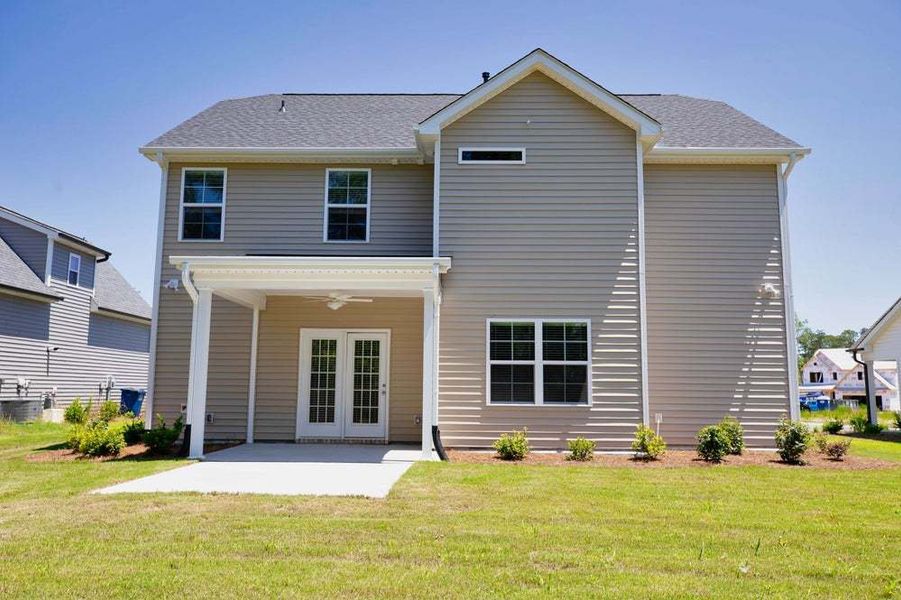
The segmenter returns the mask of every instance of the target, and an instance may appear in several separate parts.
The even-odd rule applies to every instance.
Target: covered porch
[[[246,308],[251,323],[248,344],[233,343],[225,350],[237,356],[245,352],[249,371],[246,393],[246,441],[359,442],[383,444],[390,442],[417,442],[423,458],[432,458],[432,426],[436,424],[437,336],[441,297],[440,276],[450,269],[450,259],[426,257],[362,257],[172,256],[169,261],[180,270],[182,282],[192,302],[190,349],[185,417],[191,427],[189,456],[200,459],[207,427],[214,417],[208,410],[209,391],[224,384],[210,373],[211,329],[215,321],[214,296]]]

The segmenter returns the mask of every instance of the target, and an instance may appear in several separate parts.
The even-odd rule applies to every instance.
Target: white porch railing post
[[[422,377],[423,386],[422,403],[422,455],[424,459],[431,459],[433,453],[431,428],[434,421],[433,406],[434,389],[435,353],[435,341],[436,329],[435,325],[436,303],[435,290],[428,289],[423,292],[423,354]]]
[[[189,384],[187,408],[188,416],[188,421],[191,425],[191,435],[189,453],[189,458],[202,458],[205,426],[208,365],[212,296],[212,292],[208,289],[199,289],[195,304],[191,343],[191,359],[189,371]]]

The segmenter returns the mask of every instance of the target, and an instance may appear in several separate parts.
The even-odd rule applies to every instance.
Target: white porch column
[[[871,424],[876,424],[878,421],[878,413],[876,401],[876,382],[874,365],[874,361],[865,361],[867,366],[866,371],[867,383],[868,391],[867,400],[869,407],[868,411]]]
[[[191,354],[189,370],[189,385],[187,405],[187,421],[191,426],[191,435],[189,453],[189,458],[202,458],[205,426],[207,383],[210,330],[212,298],[212,292],[208,289],[198,289],[194,305],[191,344]]]
[[[248,405],[246,443],[254,443],[255,400],[258,341],[258,337],[260,308],[256,306],[253,309],[252,324],[250,358],[249,373]]]
[[[434,378],[436,361],[435,350],[435,337],[437,333],[435,320],[436,312],[435,291],[428,289],[423,293],[422,302],[422,453],[422,458],[432,460],[432,426],[436,418],[433,402],[436,382]]]

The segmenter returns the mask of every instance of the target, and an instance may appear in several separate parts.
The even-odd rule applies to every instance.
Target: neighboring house
[[[790,391],[797,389],[785,209],[785,179],[808,150],[721,102],[675,95],[615,95],[542,50],[536,50],[464,94],[279,94],[221,101],[139,149],[162,168],[151,389],[153,410],[170,418],[184,409],[193,427],[191,454],[202,454],[202,438],[262,440],[349,439],[422,443],[424,455],[431,455],[433,425],[449,447],[488,447],[500,433],[526,427],[535,448],[560,448],[577,435],[595,440],[600,448],[626,449],[639,423],[655,425],[672,445],[690,445],[698,429],[731,413],[742,420],[750,445],[769,446],[779,416],[799,413]]]
[[[116,381],[109,394],[118,400],[118,387],[146,388],[147,382],[151,308],[108,261],[110,253],[81,238],[0,206],[0,401],[40,398],[43,394],[55,392],[56,405],[65,406],[77,397],[97,399],[106,392],[99,389],[111,376]],[[27,390],[20,384],[28,382]]]
[[[863,366],[855,362],[849,349],[840,348],[818,349],[802,368],[802,379],[800,390],[802,394],[820,393],[838,402],[854,406],[866,402],[865,375]],[[898,374],[895,361],[874,361],[874,388],[877,404],[880,409],[899,410],[898,385]]]
[[[876,412],[871,409],[879,406],[878,390],[879,386],[880,363],[886,365],[886,361],[895,363],[895,376],[893,380],[896,387],[896,393],[892,403],[888,406],[889,410],[901,410],[901,403],[897,389],[901,380],[901,296],[855,343],[851,348],[862,362],[866,363],[869,380],[869,399],[871,420],[875,419]]]

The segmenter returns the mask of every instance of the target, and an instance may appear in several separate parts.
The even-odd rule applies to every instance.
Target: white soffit
[[[545,51],[539,48],[509,66],[490,79],[420,123],[416,137],[435,138],[441,130],[534,72],[542,73],[639,133],[647,148],[657,142],[662,132],[660,123]]]

